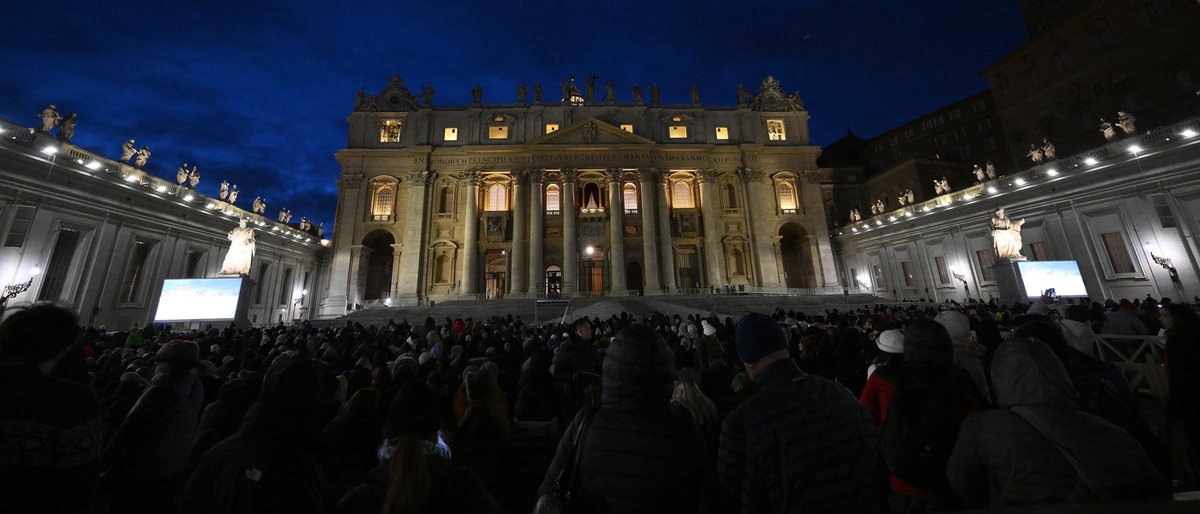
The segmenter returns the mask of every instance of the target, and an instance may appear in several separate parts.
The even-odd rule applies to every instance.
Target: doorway
[[[394,251],[392,246],[395,242],[394,236],[388,232],[381,230],[377,230],[368,234],[363,240],[363,246],[370,251],[365,263],[366,271],[363,292],[363,299],[367,301],[385,299],[391,297],[394,256]]]
[[[626,288],[631,291],[642,291],[643,287],[643,283],[642,268],[638,262],[631,262],[626,265]]]
[[[487,299],[503,298],[504,294],[506,282],[506,275],[507,257],[505,251],[488,251],[485,255],[485,273],[484,271],[485,283],[484,292]]]
[[[561,297],[562,283],[562,269],[558,266],[554,265],[547,268],[545,277],[546,287],[545,294],[547,298],[555,299]]]
[[[811,248],[809,244],[809,235],[804,228],[794,223],[787,223],[779,230],[780,242],[780,248],[785,276],[785,283],[787,288],[817,288],[817,280],[814,272]]]

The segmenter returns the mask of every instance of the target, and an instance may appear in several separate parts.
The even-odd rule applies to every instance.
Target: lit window
[[[400,120],[396,120],[381,120],[380,125],[380,142],[389,143],[396,143],[400,142],[401,127]]]
[[[685,182],[676,182],[673,188],[673,207],[678,209],[687,208],[694,208],[693,200],[690,186]]]
[[[626,131],[630,133],[634,133],[633,125],[631,124],[621,124],[620,127],[621,129]]]
[[[485,207],[485,211],[507,211],[507,191],[505,187],[499,184],[495,184],[489,187]]]
[[[372,211],[374,221],[384,221],[389,220],[393,212],[393,206],[394,192],[391,187],[381,187],[376,192]]]
[[[458,137],[458,129],[455,127],[448,127],[444,129],[444,141],[457,141]]]
[[[778,189],[779,204],[781,209],[786,212],[794,212],[796,209],[796,201],[794,191],[791,185],[787,183],[780,183]]]
[[[489,129],[489,139],[508,139],[508,126],[490,126]]]
[[[687,138],[687,126],[669,126],[669,138]]]
[[[767,120],[767,129],[769,140],[777,141],[786,140],[785,126],[783,120]]]
[[[559,130],[559,124],[546,124],[545,127],[545,133],[548,134],[552,133],[558,130]]]
[[[623,200],[625,212],[637,212],[638,206],[638,199],[636,186],[632,183],[626,183],[623,187]]]
[[[728,127],[716,127],[716,140],[728,140],[729,138]]]
[[[561,210],[560,199],[560,187],[556,184],[550,184],[546,190],[546,212],[556,214]]]

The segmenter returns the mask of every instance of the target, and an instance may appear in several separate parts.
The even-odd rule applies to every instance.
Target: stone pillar
[[[353,253],[355,232],[354,228],[363,215],[359,206],[362,193],[360,189],[364,176],[360,173],[343,172],[339,185],[341,214],[337,219],[340,223],[335,228],[333,235],[334,258],[331,267],[331,281],[328,295],[322,299],[320,311],[321,316],[343,316],[346,312],[346,305],[353,301],[355,289],[351,285],[354,280],[354,270],[357,266]],[[336,270],[347,270],[342,274]]]
[[[575,207],[575,184],[577,171],[573,169],[562,169],[563,183],[561,193],[561,213],[563,220],[563,261],[562,270],[563,274],[562,293],[563,297],[570,297],[577,286],[577,218],[578,214]]]
[[[511,277],[509,281],[509,295],[519,296],[527,291],[526,274],[527,270],[526,257],[528,248],[525,243],[526,233],[526,221],[527,210],[524,183],[528,173],[524,170],[520,170],[513,173],[514,194],[513,221],[514,225],[511,249],[512,258]]]
[[[359,290],[361,285],[360,274],[365,275],[364,262],[364,251],[369,254],[370,249],[366,248],[361,245],[353,245],[349,253],[350,258],[349,267],[350,274],[349,275],[346,303],[352,306],[355,304],[362,303],[362,296]]]
[[[746,184],[748,198],[759,201],[760,205],[747,204],[747,211],[750,217],[758,269],[761,286],[768,289],[779,289],[781,285],[774,243],[777,238],[770,230],[769,217],[774,215],[772,196],[772,192],[764,183],[765,173],[760,169],[742,168],[737,171]]]
[[[704,233],[704,244],[706,267],[708,278],[707,283],[711,286],[721,287],[727,283],[726,279],[722,245],[719,234],[719,222],[722,211],[720,204],[718,192],[718,173],[712,169],[703,169],[699,171],[701,199],[701,211]]]
[[[477,196],[479,173],[475,170],[469,170],[460,174],[460,186],[466,191],[466,199],[463,217],[465,221],[464,238],[464,253],[462,257],[463,267],[460,275],[463,281],[461,290],[463,296],[471,296],[478,293],[478,267],[477,263],[478,253],[478,238],[479,220]]]
[[[621,176],[622,170],[618,168],[610,168],[606,170],[609,188],[610,241],[609,248],[610,278],[610,292],[618,296],[623,296],[627,294],[627,285],[625,265],[624,236],[624,213],[623,194]]]
[[[660,264],[658,256],[657,229],[654,207],[654,199],[657,188],[656,172],[651,168],[642,168],[638,170],[640,178],[640,201],[639,208],[642,222],[643,262],[644,294],[651,295],[661,294],[661,287],[659,278]]]
[[[401,258],[403,254],[403,244],[393,244],[389,246],[393,249],[393,260],[391,273],[389,278],[390,282],[389,297],[394,299],[399,297],[401,293],[399,286],[400,282],[399,278],[402,274],[402,265]]]
[[[398,294],[393,300],[393,305],[415,305],[419,302],[421,260],[426,209],[427,185],[433,173],[425,171],[414,171],[408,173],[409,196],[410,194],[409,211],[406,216],[403,237],[403,249],[400,262],[399,274],[400,278],[397,288]]]
[[[529,194],[530,200],[529,268],[528,277],[529,291],[535,297],[545,293],[544,278],[545,274],[544,257],[544,243],[545,231],[544,227],[545,211],[543,204],[543,182],[544,170],[540,169],[529,170],[530,188]]]
[[[669,171],[660,174],[660,184],[658,188],[658,198],[657,202],[658,216],[658,227],[662,260],[661,277],[662,287],[673,293],[676,288],[675,264],[675,255],[672,244],[672,238],[670,228],[670,214],[668,198],[670,193]]]

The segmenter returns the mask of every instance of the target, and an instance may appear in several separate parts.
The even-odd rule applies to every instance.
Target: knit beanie
[[[782,329],[774,319],[765,314],[753,312],[744,316],[737,324],[735,338],[738,356],[743,363],[755,363],[768,354],[781,350],[787,349],[787,340]]]
[[[385,437],[390,438],[408,434],[425,434],[436,431],[440,423],[436,406],[431,392],[428,386],[424,381],[414,378],[405,382],[396,395],[388,411],[384,432]]]
[[[702,320],[703,332],[704,336],[712,336],[716,334],[716,329],[706,320]]]
[[[892,329],[881,332],[877,339],[877,347],[883,352],[895,354],[904,354],[904,334],[901,330]]]

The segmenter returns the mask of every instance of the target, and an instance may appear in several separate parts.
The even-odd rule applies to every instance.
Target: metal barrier
[[[1129,380],[1131,389],[1136,392],[1143,392],[1164,400],[1169,392],[1168,382],[1162,363],[1162,356],[1165,350],[1165,340],[1157,336],[1131,336],[1096,334],[1094,342],[1097,354],[1100,359],[1111,363],[1125,372]]]

